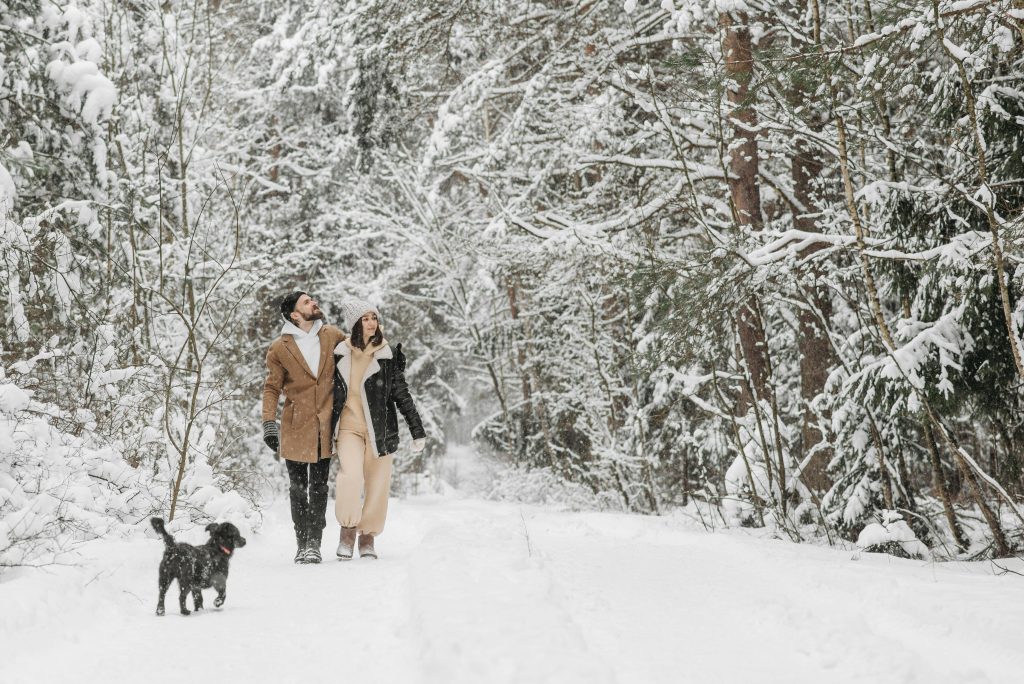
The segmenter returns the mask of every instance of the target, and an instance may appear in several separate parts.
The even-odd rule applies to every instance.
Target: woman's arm
[[[419,415],[409,391],[407,382],[404,375],[405,363],[405,357],[401,350],[400,343],[394,350],[394,367],[395,371],[392,383],[392,392],[391,397],[407,424],[413,439],[424,439],[426,435]]]

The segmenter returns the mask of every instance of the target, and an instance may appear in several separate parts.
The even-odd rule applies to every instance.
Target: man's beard
[[[320,309],[315,309],[312,313],[308,314],[301,314],[304,320],[308,322],[310,321],[321,320],[325,317],[323,313]]]

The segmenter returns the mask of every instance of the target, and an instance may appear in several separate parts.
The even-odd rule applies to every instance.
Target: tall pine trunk
[[[734,14],[722,13],[720,21],[723,31],[723,52],[728,83],[728,100],[731,106],[729,117],[732,124],[733,142],[730,146],[729,185],[734,221],[738,229],[760,230],[763,224],[758,173],[757,113],[753,106],[750,84],[754,74],[751,36],[747,26],[748,20],[745,13],[738,12]],[[742,304],[737,317],[738,336],[743,359],[748,368],[754,397],[745,389],[741,394],[737,413],[744,414],[751,402],[767,396],[767,362],[765,354],[764,327],[759,314],[755,295],[750,295]]]

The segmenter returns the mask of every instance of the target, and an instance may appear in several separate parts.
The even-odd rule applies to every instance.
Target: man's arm
[[[262,421],[276,421],[278,404],[285,377],[285,370],[272,346],[266,357],[266,364],[268,371],[263,390]]]
[[[276,420],[277,408],[285,377],[285,371],[272,346],[266,355],[266,364],[268,372],[264,385],[263,396],[262,414],[264,439],[265,443],[276,453],[279,446],[279,432]]]

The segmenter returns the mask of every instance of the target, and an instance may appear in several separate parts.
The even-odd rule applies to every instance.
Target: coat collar
[[[381,347],[373,353],[373,358],[377,360],[393,358],[393,352],[386,338]],[[348,340],[343,340],[334,348],[334,353],[343,358],[351,358],[352,349]]]
[[[287,330],[289,325],[302,335],[302,331],[292,324],[286,323],[282,335],[285,347],[308,375],[317,380],[322,376],[326,367],[330,352],[329,345],[324,344],[323,334],[326,328],[318,319],[310,332],[310,336],[315,331],[317,336],[320,340],[320,354],[318,366],[318,374],[314,376],[296,342],[296,334]],[[344,341],[338,346],[345,346]]]
[[[289,334],[290,335],[283,335],[284,345],[285,347],[300,366],[310,377],[314,377],[312,370],[310,369],[297,345],[293,336]]]
[[[336,370],[338,377],[348,386],[350,377],[352,360],[352,349],[348,340],[344,340],[335,347],[334,353],[339,355]],[[378,372],[380,368],[379,360],[393,359],[393,352],[386,339],[382,346],[375,351],[363,377],[363,383]]]
[[[322,333],[324,332],[325,328],[321,328],[318,334],[320,338],[320,356],[318,366],[318,371],[317,380],[322,377],[328,364],[328,360],[331,354],[331,350],[328,343],[326,344]]]

